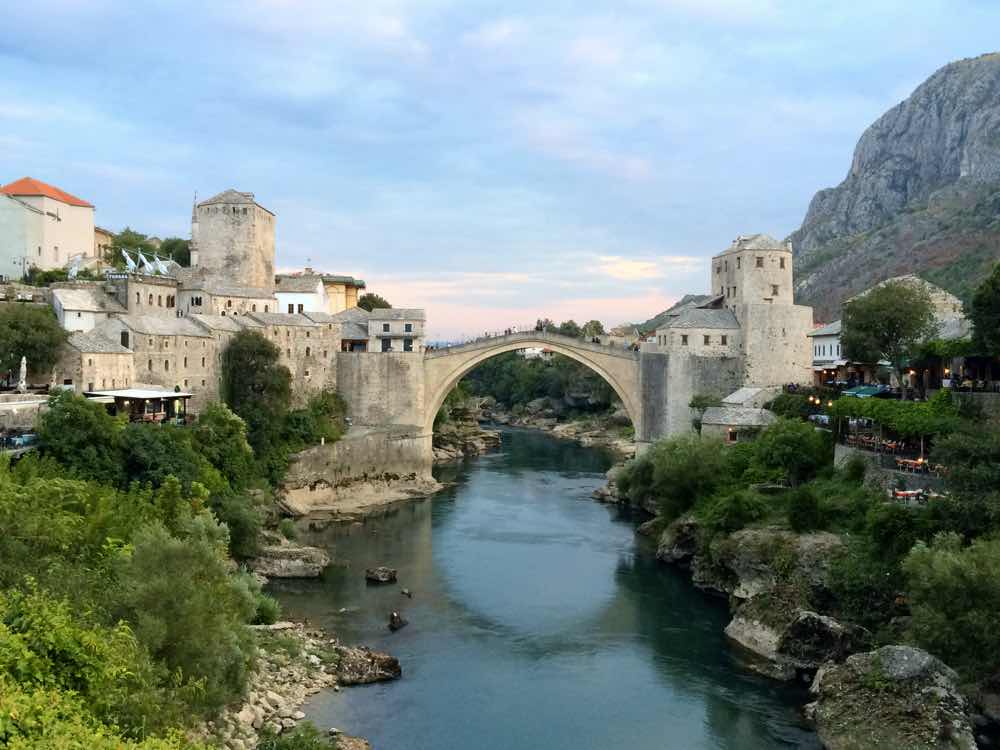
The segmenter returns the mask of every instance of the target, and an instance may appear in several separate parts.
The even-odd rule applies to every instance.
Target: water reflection
[[[634,749],[816,747],[814,738],[798,726],[793,695],[738,669],[724,643],[725,605],[694,590],[682,575],[656,564],[649,549],[634,539],[632,519],[588,499],[611,462],[606,455],[532,432],[505,432],[503,451],[439,472],[441,480],[455,483],[435,499],[400,507],[383,519],[307,534],[307,540],[330,547],[338,564],[322,581],[283,583],[275,589],[289,613],[330,627],[345,639],[388,649],[401,658],[405,676],[400,682],[317,696],[306,711],[315,721],[369,736],[379,750],[545,748],[549,750],[622,747]],[[364,582],[363,568],[386,563],[399,569],[400,586],[371,587]],[[390,610],[402,609],[412,625],[393,635],[384,626]],[[400,596],[399,587],[412,589],[413,600]]]

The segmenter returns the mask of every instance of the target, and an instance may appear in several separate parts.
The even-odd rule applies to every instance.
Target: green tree
[[[223,398],[229,407],[246,422],[248,440],[257,454],[271,450],[279,437],[282,423],[289,407],[291,375],[288,369],[280,363],[280,349],[257,331],[243,330],[234,335],[222,355],[221,387]]]
[[[170,258],[182,266],[186,267],[190,266],[190,240],[174,237],[169,237],[162,241],[157,254],[162,258]]]
[[[155,425],[135,423],[128,425],[122,433],[122,454],[125,482],[135,481],[141,484],[149,483],[154,487],[160,487],[170,475],[180,481],[185,491],[190,491],[192,483],[202,479],[206,462],[202,455],[192,444],[190,431],[186,428],[168,425]]]
[[[583,333],[581,328],[574,320],[568,320],[561,323],[556,330],[559,334],[574,338],[580,338]]]
[[[50,396],[47,411],[39,417],[37,431],[42,452],[59,462],[70,476],[90,479],[118,486],[124,478],[122,443],[125,422],[109,415],[103,405],[88,400],[69,391],[61,391]]]
[[[691,399],[688,405],[695,413],[695,417],[692,420],[692,425],[699,434],[701,433],[702,421],[705,412],[708,408],[720,406],[722,402],[720,398],[716,396],[705,394],[696,394]]]
[[[213,402],[202,411],[192,429],[193,441],[202,455],[220,472],[234,490],[241,490],[249,484],[255,473],[253,451],[247,439],[247,429],[245,421],[222,403]]]
[[[588,338],[598,337],[605,334],[605,329],[602,323],[597,320],[590,320],[583,325],[582,328],[583,335]]]
[[[1000,355],[1000,262],[994,268],[991,275],[985,279],[975,291],[969,311],[969,316],[973,324],[973,344],[979,351],[993,355]]]
[[[392,306],[386,299],[379,295],[374,293],[369,292],[362,295],[358,300],[357,306],[370,312],[376,309],[390,309]]]
[[[126,227],[114,236],[109,253],[110,257],[104,259],[118,268],[125,268],[125,262],[121,251],[126,251],[135,261],[137,252],[141,252],[147,257],[156,252],[155,246],[149,242],[146,235],[135,231],[128,227]]]
[[[750,471],[757,473],[757,479],[786,480],[796,485],[815,477],[819,470],[832,462],[832,445],[826,434],[815,429],[811,424],[795,419],[782,418],[764,430],[753,444],[753,455]]]
[[[865,294],[846,303],[843,311],[841,341],[845,356],[855,361],[875,363],[884,360],[889,362],[900,384],[904,384],[903,371],[910,358],[916,355],[922,343],[933,337],[937,330],[932,302],[928,291],[921,285],[892,281],[877,287]],[[903,388],[904,399],[907,391]]]
[[[960,536],[953,533],[938,534],[929,546],[921,541],[910,552],[902,564],[911,601],[912,618],[909,633],[913,640],[971,679],[993,674],[1000,666],[1000,629],[996,625],[996,613],[1000,607],[1000,539],[981,539],[964,548]]]
[[[183,686],[198,687],[189,696],[191,709],[211,713],[240,694],[254,658],[253,638],[246,627],[256,613],[255,595],[246,581],[229,573],[225,553],[227,542],[225,527],[218,525],[209,514],[201,513],[184,522],[180,535],[174,536],[163,524],[155,523],[141,529],[132,538],[132,553],[122,564],[119,572],[121,613],[132,626],[138,639],[173,672],[178,673]]]
[[[38,375],[44,375],[47,381],[50,372],[58,360],[61,350],[69,335],[59,324],[51,308],[47,306],[37,306],[29,304],[9,304],[0,306],[0,373],[11,372],[15,378],[19,372],[21,358],[26,356],[29,372]]]
[[[546,332],[554,332],[558,330],[556,323],[548,318],[537,319],[536,326],[536,330]]]

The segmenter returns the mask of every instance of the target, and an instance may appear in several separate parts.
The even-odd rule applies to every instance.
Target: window
[[[82,318],[82,312],[77,311],[77,318]]]
[[[725,261],[724,262],[724,270],[728,272],[728,260],[727,260]]]
[[[289,314],[293,314],[294,312],[294,304],[288,304],[288,312]]]
[[[94,384],[95,383],[91,382],[89,383],[88,384],[88,391],[93,391],[94,389]]]
[[[734,443],[738,441],[738,434],[737,430],[733,429],[729,429],[727,432],[727,442]]]
[[[165,372],[169,371],[169,362],[168,360],[164,360],[164,370]]]
[[[771,284],[771,290],[772,296],[778,296],[779,292],[779,285],[775,285]]]
[[[779,259],[779,265],[780,269],[785,269],[785,258],[783,257]]]
[[[410,333],[408,332],[412,332],[413,328],[413,327],[412,323],[406,323],[404,326],[404,331]]]
[[[150,359],[148,361],[148,370],[151,371],[153,370],[153,361],[154,360]]]
[[[763,268],[764,264],[764,258],[761,256],[757,256],[756,259],[756,267],[759,268]]]
[[[154,342],[153,338],[149,338],[148,341],[149,346],[152,347],[154,346]]]
[[[391,340],[386,338],[381,340],[381,352],[389,352],[391,349]]]
[[[256,304],[252,304],[251,310],[252,312],[256,312],[257,310]]]
[[[721,344],[724,346],[728,345],[727,344],[727,336],[725,335],[721,335]]]
[[[154,303],[154,296],[151,292],[148,296],[148,303],[151,307]]]
[[[201,359],[201,367],[205,367],[206,365],[206,359],[207,358],[203,357]]]
[[[686,335],[682,335],[681,338],[681,342],[683,346],[687,346],[688,344],[688,336]]]
[[[42,248],[43,247],[39,246],[38,247],[37,253],[40,258],[42,254]]]
[[[158,295],[157,298],[157,305],[161,307],[163,306],[163,300],[162,295]]]
[[[183,384],[185,388],[188,387],[188,381],[189,380],[185,379],[183,380]]]
[[[102,378],[102,389],[105,388],[106,388],[106,379]]]
[[[323,357],[325,360],[328,356],[328,350],[323,350]]]
[[[227,300],[226,302],[226,306],[227,308],[231,308],[232,306],[232,300]]]
[[[136,303],[137,305],[141,305],[141,297],[139,292],[138,291],[135,293],[136,299]]]
[[[311,348],[307,346],[305,350],[305,356],[308,357],[311,355]]]
[[[311,332],[307,330],[306,333],[306,338],[310,338],[311,336]]]
[[[304,312],[304,305],[302,304],[298,304],[298,313],[301,314]]]
[[[741,257],[739,256],[738,255],[736,261],[737,261],[736,265],[737,269],[740,269],[741,267]]]
[[[269,312],[269,306],[267,305],[264,306],[264,311],[265,313]]]
[[[289,347],[286,351],[287,352],[287,356],[290,360],[291,356],[291,350]]]
[[[413,338],[405,338],[403,342],[403,348],[404,352],[413,352]]]
[[[721,274],[722,268],[722,266],[721,265],[717,265],[715,271],[716,269],[716,275]]]
[[[390,324],[388,323],[383,323],[382,327],[382,331],[385,332],[389,332],[390,330]]]
[[[188,360],[186,356],[183,359],[183,365],[186,369],[188,365]]]
[[[88,366],[91,367],[93,366],[93,360],[94,359],[90,358],[88,360]]]
[[[206,380],[204,379],[201,380],[201,385],[204,386],[206,385]]]
[[[703,338],[703,342],[706,346],[710,345],[710,336],[708,335],[704,335]]]
[[[310,375],[310,370],[306,369],[305,371],[304,369],[304,376],[308,378]]]

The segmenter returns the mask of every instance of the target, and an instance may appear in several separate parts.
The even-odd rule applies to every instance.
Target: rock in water
[[[259,549],[258,556],[249,560],[247,565],[256,573],[271,578],[314,578],[320,576],[322,572],[331,562],[329,554],[323,549],[290,543],[264,546]]]
[[[336,677],[341,685],[367,684],[387,680],[398,679],[402,673],[398,659],[386,653],[374,651],[366,647],[352,647],[337,646],[336,651],[339,658],[337,666]]]
[[[396,569],[391,568],[384,566],[366,569],[365,574],[366,580],[370,582],[379,584],[395,582],[397,578],[397,573]]]
[[[409,597],[407,598],[412,598],[412,593],[409,589],[403,588],[400,593],[404,596]]]
[[[857,748],[905,748],[909,750],[974,750],[976,746],[965,701],[958,689],[958,678],[955,672],[925,651],[907,646],[886,646],[877,650],[853,655],[840,665],[828,664],[818,672],[811,689],[818,699],[810,706],[820,740],[828,750],[853,750]]]
[[[398,612],[395,611],[390,614],[388,625],[389,629],[394,632],[404,627],[408,624],[408,621],[401,616]]]

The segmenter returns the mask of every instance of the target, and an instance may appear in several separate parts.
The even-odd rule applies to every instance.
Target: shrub
[[[820,469],[832,463],[832,444],[826,433],[816,430],[811,424],[791,419],[781,419],[763,431],[753,445],[753,459],[750,468],[756,468],[763,474],[787,480],[794,484],[806,481],[816,476]]]
[[[871,629],[876,629],[884,625],[898,609],[898,602],[905,583],[898,565],[894,560],[887,560],[874,548],[869,540],[857,537],[849,545],[845,553],[837,557],[830,566],[828,585],[835,598],[842,617]]]
[[[996,614],[1000,606],[1000,540],[978,540],[963,548],[961,537],[953,533],[938,534],[930,545],[918,543],[902,563],[911,599],[912,618],[908,632],[913,640],[970,678],[992,675],[1000,666],[1000,630],[996,624]]]
[[[259,537],[263,522],[262,511],[252,495],[228,495],[212,500],[211,507],[216,518],[227,527],[229,538],[229,551],[236,559],[245,559],[256,556],[259,550]]]
[[[200,414],[197,422],[192,429],[194,442],[205,459],[220,472],[234,491],[244,489],[255,475],[253,451],[248,442],[246,424],[241,418],[222,403],[212,403]]]
[[[294,521],[290,518],[284,518],[279,523],[279,530],[285,539],[292,541],[296,539],[298,535],[298,529]]]
[[[253,621],[254,624],[273,624],[279,620],[282,612],[280,604],[275,598],[269,595],[258,591],[255,595],[255,601],[256,609]]]
[[[850,456],[838,467],[840,474],[845,481],[861,485],[868,470],[868,465],[864,458],[856,454]]]
[[[303,722],[290,731],[283,732],[279,735],[268,729],[262,730],[257,750],[337,750],[339,744],[335,738],[324,737],[316,727],[309,722]]]
[[[791,493],[788,499],[788,521],[791,529],[799,533],[808,532],[821,528],[823,524],[822,514],[817,496],[810,486],[801,486]]]
[[[42,452],[59,462],[69,475],[116,485],[120,484],[124,475],[122,456],[122,433],[125,425],[123,421],[110,416],[102,405],[88,400],[69,391],[61,391],[49,397],[48,410],[38,418],[38,435]]]
[[[754,491],[740,490],[717,495],[703,505],[699,510],[699,516],[707,529],[715,533],[732,533],[766,516],[768,509],[768,502]]]

